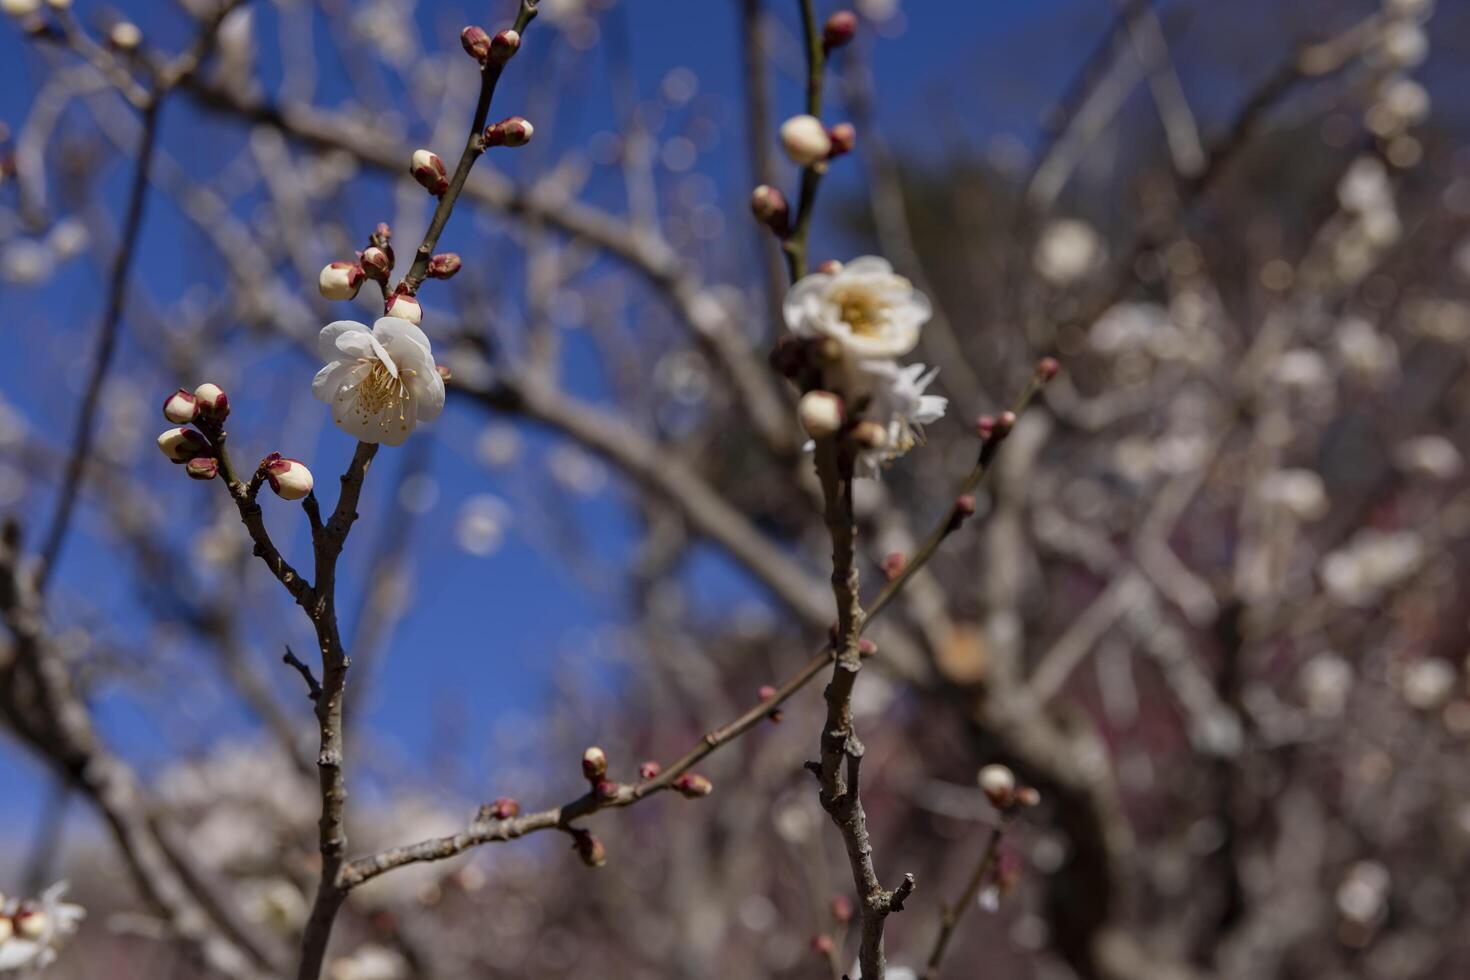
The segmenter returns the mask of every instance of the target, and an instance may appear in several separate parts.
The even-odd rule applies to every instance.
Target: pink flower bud
[[[491,39],[488,59],[489,63],[496,65],[504,65],[516,54],[521,45],[521,38],[519,33],[512,29],[506,29],[499,32]]]
[[[897,552],[892,552],[883,559],[881,569],[886,579],[891,582],[898,578],[903,572],[907,566],[908,560],[904,554]]]
[[[446,384],[452,381],[453,377],[451,369],[447,366],[443,364],[436,364],[436,371],[439,375],[442,381]]]
[[[832,149],[832,141],[825,127],[816,117],[804,114],[789,118],[780,128],[780,136],[783,147],[788,157],[799,166],[808,167],[827,159]]]
[[[824,261],[818,265],[816,271],[822,274],[829,275],[835,275],[841,272],[844,266],[840,260],[830,259]]]
[[[427,277],[437,279],[448,279],[455,275],[462,267],[462,261],[458,253],[440,253],[432,257],[427,268]]]
[[[977,777],[978,784],[992,804],[998,809],[1008,809],[1015,800],[1016,787],[1014,774],[1008,767],[998,764],[990,764],[981,769]]]
[[[814,438],[823,438],[833,435],[841,429],[845,418],[845,410],[843,399],[829,391],[809,391],[801,397],[798,408],[799,418],[804,429]]]
[[[202,456],[188,460],[185,464],[185,471],[190,478],[198,480],[213,480],[218,474],[218,461],[212,457]]]
[[[298,500],[307,496],[313,490],[313,477],[308,468],[298,460],[282,457],[275,457],[265,467],[268,481],[273,491],[285,500]]]
[[[868,638],[861,638],[858,643],[858,650],[861,657],[870,657],[876,654],[877,648],[876,642]]]
[[[851,151],[855,145],[856,135],[855,127],[849,123],[841,123],[828,130],[828,135],[831,142],[831,149],[830,156],[835,158]]]
[[[823,31],[823,45],[825,50],[830,51],[846,45],[853,39],[858,28],[858,19],[854,13],[845,10],[833,13],[825,23]]]
[[[330,264],[323,268],[319,276],[319,292],[323,298],[333,301],[349,300],[355,298],[366,278],[363,268],[352,262],[338,261]]]
[[[1008,436],[1013,429],[1017,419],[1015,413],[1011,411],[1005,411],[996,419],[993,431],[994,438],[1003,439]]]
[[[415,180],[431,194],[437,197],[443,195],[449,188],[449,177],[442,159],[436,154],[426,149],[418,149],[412,154],[410,171]]]
[[[516,817],[521,811],[517,800],[507,797],[501,797],[494,801],[491,812],[496,819],[505,820]]]
[[[784,195],[780,190],[769,185],[762,184],[755,188],[751,197],[751,210],[755,217],[777,234],[785,234],[789,225],[789,205]]]
[[[712,783],[704,776],[694,773],[685,773],[677,778],[672,785],[675,790],[687,798],[698,798],[710,795],[713,789]]]
[[[488,58],[492,42],[488,33],[483,29],[477,26],[466,26],[461,33],[461,42],[465,52],[483,64]]]
[[[397,292],[390,296],[385,304],[385,316],[403,319],[418,326],[422,320],[422,309],[416,297],[405,292]]]
[[[360,264],[366,276],[380,282],[385,282],[394,265],[393,258],[386,249],[373,245],[367,248],[361,253]]]
[[[835,947],[832,937],[826,934],[820,934],[813,937],[810,944],[813,952],[820,956],[830,956]]]
[[[988,414],[983,414],[977,418],[975,426],[976,433],[982,440],[989,439],[993,433],[995,424],[995,418]]]
[[[217,423],[225,421],[229,414],[229,405],[227,395],[218,385],[211,383],[203,383],[195,389],[194,396],[198,404],[200,417],[208,421]]]
[[[761,686],[758,690],[758,696],[761,701],[769,700],[775,697],[779,690],[775,686],[767,684]]]
[[[181,388],[166,399],[163,408],[164,417],[171,422],[182,425],[193,422],[200,412],[197,400],[194,395],[185,389]]]
[[[1037,363],[1036,372],[1039,379],[1043,382],[1049,381],[1055,377],[1059,371],[1059,363],[1055,358],[1049,357],[1044,357]]]
[[[831,899],[830,908],[834,919],[840,923],[845,923],[851,920],[853,913],[853,907],[850,899],[844,895],[836,895]]]
[[[210,445],[203,435],[192,429],[181,427],[167,430],[159,435],[157,443],[161,451],[174,463],[183,464],[196,457],[207,454],[210,450]]]
[[[484,142],[487,147],[503,146],[510,148],[520,147],[529,143],[534,133],[533,124],[521,117],[516,116],[488,126],[484,134]]]
[[[638,770],[641,779],[648,780],[656,778],[661,771],[661,767],[659,763],[652,760],[641,763]]]
[[[976,511],[976,498],[970,494],[966,494],[957,498],[954,505],[957,513],[967,518],[974,515]]]
[[[594,787],[594,794],[598,800],[605,802],[613,800],[618,796],[619,790],[619,785],[613,781],[604,779],[598,781]]]
[[[1015,798],[1017,805],[1027,808],[1031,808],[1040,804],[1041,798],[1039,791],[1035,788],[1030,786],[1021,786],[1016,791]]]
[[[590,781],[596,782],[604,777],[607,771],[607,760],[606,755],[600,747],[592,746],[585,750],[582,760],[582,768],[584,776]]]
[[[585,865],[594,868],[603,867],[606,863],[607,857],[605,848],[601,841],[585,830],[574,830],[574,848]]]

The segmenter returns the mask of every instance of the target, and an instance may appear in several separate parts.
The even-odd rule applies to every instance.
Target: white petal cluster
[[[428,338],[417,326],[407,320],[392,316],[380,318],[371,329],[354,321],[337,321],[326,326],[319,335],[319,351],[327,363],[313,380],[313,395],[332,406],[334,422],[344,431],[364,442],[401,445],[418,424],[436,419],[444,406],[445,388],[433,358]]]
[[[86,911],[81,906],[61,901],[69,885],[60,881],[48,888],[35,900],[7,900],[0,895],[0,974],[31,972],[43,969],[55,960],[62,946],[78,929]]]
[[[830,271],[808,274],[792,286],[783,302],[784,317],[792,336],[822,345],[821,391],[808,392],[803,401],[802,422],[814,436],[831,435],[839,425],[849,425],[866,434],[857,453],[856,475],[877,477],[882,467],[922,442],[923,426],[943,416],[947,399],[924,393],[938,372],[917,364],[902,366],[896,361],[916,347],[922,327],[933,316],[930,300],[881,257],[865,256]]]

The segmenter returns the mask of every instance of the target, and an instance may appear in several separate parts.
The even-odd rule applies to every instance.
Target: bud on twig
[[[212,457],[202,456],[188,460],[185,464],[186,474],[193,479],[205,481],[214,479],[218,474],[218,461]]]
[[[488,60],[491,64],[504,65],[516,54],[521,45],[521,38],[519,33],[512,29],[506,29],[499,32],[491,39]]]
[[[877,647],[876,642],[868,638],[859,638],[858,649],[860,657],[871,657],[877,653]]]
[[[360,264],[367,277],[379,282],[386,282],[393,267],[394,261],[393,257],[387,249],[374,245],[370,245],[360,254]]]
[[[886,579],[891,582],[898,578],[903,572],[907,566],[908,560],[904,554],[897,552],[893,552],[885,556],[881,564],[881,569]]]
[[[650,780],[655,778],[661,773],[661,767],[657,761],[650,760],[641,763],[638,770],[641,779],[646,780]]]
[[[491,813],[496,819],[505,820],[516,817],[520,812],[519,803],[514,798],[502,797],[495,800],[491,808]]]
[[[199,408],[197,400],[191,392],[181,388],[168,398],[163,405],[163,414],[168,421],[181,425],[192,423],[199,414]]]
[[[789,227],[789,205],[784,195],[780,190],[769,185],[762,184],[755,188],[751,197],[751,210],[756,218],[778,235],[785,235]]]
[[[780,127],[780,136],[784,151],[793,162],[803,167],[809,167],[827,159],[832,149],[832,141],[821,121],[812,115],[802,114],[790,118]]]
[[[167,430],[158,436],[157,443],[161,451],[173,462],[177,464],[187,463],[191,459],[206,454],[210,451],[210,445],[203,435],[192,429],[181,427]]]
[[[425,273],[429,278],[440,279],[448,279],[455,275],[462,267],[462,261],[458,253],[442,253],[432,256]]]
[[[820,263],[817,267],[817,272],[827,275],[835,275],[843,270],[843,263],[835,259],[829,259]]]
[[[448,190],[450,182],[448,174],[442,159],[430,150],[420,148],[412,154],[410,170],[414,179],[431,194],[437,197],[441,196]]]
[[[851,920],[853,913],[853,907],[851,901],[844,895],[836,895],[831,899],[830,908],[834,919],[840,923],[845,923]]]
[[[138,26],[130,22],[121,21],[113,25],[108,35],[108,42],[119,51],[130,52],[137,50],[142,41],[142,33]]]
[[[585,777],[590,781],[595,783],[603,778],[607,771],[607,758],[601,747],[593,746],[585,750],[582,760],[582,770]]]
[[[823,47],[828,52],[846,45],[852,40],[856,33],[858,26],[858,21],[856,16],[853,12],[844,10],[833,13],[825,23],[823,31]]]
[[[1030,786],[1023,786],[1016,789],[1015,800],[1016,804],[1022,807],[1031,808],[1039,805],[1041,798],[1039,791],[1035,788]]]
[[[534,126],[522,117],[514,116],[487,127],[484,134],[484,142],[487,147],[502,146],[513,148],[520,147],[529,143],[534,133]]]
[[[817,955],[826,957],[831,955],[835,947],[832,937],[826,934],[819,934],[811,939],[811,948]]]
[[[454,377],[451,370],[447,365],[441,364],[436,364],[436,371],[439,375],[442,381],[446,384],[450,383]]]
[[[677,778],[672,785],[675,790],[687,798],[698,798],[710,795],[713,789],[712,783],[704,776],[694,773],[685,773]]]
[[[852,437],[854,442],[863,447],[871,449],[880,449],[886,446],[888,441],[887,432],[883,425],[871,420],[865,420],[858,423],[852,430]]]
[[[994,415],[984,414],[977,418],[975,426],[976,434],[983,440],[988,440],[994,431],[995,421]]]
[[[605,802],[613,800],[618,796],[619,790],[619,785],[613,781],[605,779],[598,781],[594,787],[594,794],[598,800]]]
[[[212,383],[204,383],[197,387],[194,394],[198,407],[200,418],[215,423],[223,422],[229,416],[229,405],[227,395],[219,386]]]
[[[855,147],[856,133],[855,127],[850,123],[841,123],[828,129],[828,134],[831,144],[830,157],[834,158],[850,152]]]
[[[804,429],[814,438],[823,438],[833,435],[841,429],[846,415],[843,400],[831,391],[809,391],[801,397],[799,404],[799,418]]]
[[[1039,379],[1044,383],[1049,381],[1055,377],[1059,371],[1059,363],[1055,358],[1049,357],[1044,357],[1038,361],[1036,368],[1036,373]]]
[[[484,29],[477,26],[466,26],[461,33],[461,42],[465,52],[483,64],[488,58],[492,42],[490,36]]]
[[[603,867],[606,863],[607,857],[605,848],[601,841],[585,830],[576,829],[572,831],[574,838],[574,848],[585,865],[594,868]]]
[[[278,454],[272,454],[263,464],[269,484],[274,492],[283,499],[293,501],[306,497],[313,490],[313,477],[308,468],[298,460],[282,457]]]
[[[1013,429],[1017,420],[1015,413],[1011,411],[1005,411],[996,419],[993,429],[993,436],[997,439],[1003,439],[1007,437]]]
[[[416,297],[403,291],[399,291],[390,296],[385,303],[385,316],[403,319],[415,325],[419,325],[422,320],[422,308]]]
[[[384,248],[388,250],[392,237],[392,231],[390,226],[385,222],[378,222],[372,235],[372,243]]]
[[[993,806],[1001,810],[1007,809],[1014,803],[1016,788],[1014,773],[1007,767],[999,764],[988,764],[980,770],[977,777],[977,782]]]
[[[366,276],[362,267],[353,262],[338,261],[330,264],[323,268],[319,276],[319,292],[323,298],[334,301],[349,300],[356,297]]]

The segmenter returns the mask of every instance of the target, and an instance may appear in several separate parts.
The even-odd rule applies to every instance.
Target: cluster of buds
[[[513,116],[490,125],[484,130],[483,139],[485,147],[495,147],[502,146],[510,148],[522,147],[529,143],[534,133],[534,127],[530,122],[520,116]]]
[[[513,57],[521,46],[521,38],[518,32],[512,29],[505,29],[492,36],[482,28],[474,25],[463,28],[461,35],[461,43],[466,52],[483,66],[501,67]]]
[[[385,285],[396,262],[391,243],[391,227],[385,223],[379,223],[370,237],[368,246],[358,253],[354,262],[334,261],[320,271],[318,283],[320,296],[331,301],[354,300],[366,280],[371,279]]]
[[[414,152],[411,159],[410,171],[414,179],[433,196],[440,197],[446,193],[450,185],[449,175],[442,159],[430,150],[421,148]]]
[[[163,407],[164,418],[178,426],[161,432],[157,440],[158,447],[170,461],[185,468],[186,474],[193,479],[212,480],[218,475],[218,466],[213,443],[206,433],[217,433],[230,412],[227,394],[217,385],[205,382],[191,392],[181,388],[166,398]],[[190,428],[191,424],[198,425],[200,429]]]
[[[1034,787],[1018,785],[1013,772],[1006,766],[999,764],[988,764],[978,772],[977,781],[982,791],[994,807],[1003,813],[1009,814],[1020,808],[1029,808],[1037,806],[1040,802],[1040,793]]]

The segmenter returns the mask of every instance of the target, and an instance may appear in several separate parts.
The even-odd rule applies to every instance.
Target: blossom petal
[[[783,302],[783,314],[789,329],[798,336],[812,336],[814,332],[810,321],[818,317],[834,277],[824,273],[814,273],[800,279],[789,289]]]
[[[893,275],[893,269],[888,260],[878,256],[862,256],[845,263],[839,275],[842,278],[866,278]]]
[[[382,317],[375,322],[372,333],[388,350],[393,350],[395,346],[394,341],[402,339],[411,341],[423,349],[425,353],[431,355],[431,346],[428,338],[418,326],[398,317]]]
[[[359,332],[369,334],[369,329],[366,325],[353,321],[342,320],[330,323],[319,332],[319,355],[325,360],[331,361],[338,358],[339,351],[357,356],[361,356],[355,351],[351,351],[339,346],[339,341],[343,336]]]
[[[348,382],[351,375],[360,365],[347,361],[335,360],[330,362],[319,371],[312,382],[313,395],[320,400],[330,403],[339,388]]]
[[[406,385],[414,403],[418,420],[426,422],[433,421],[441,414],[445,401],[445,388],[443,380],[436,369],[431,369],[427,372],[416,372],[407,378]]]

